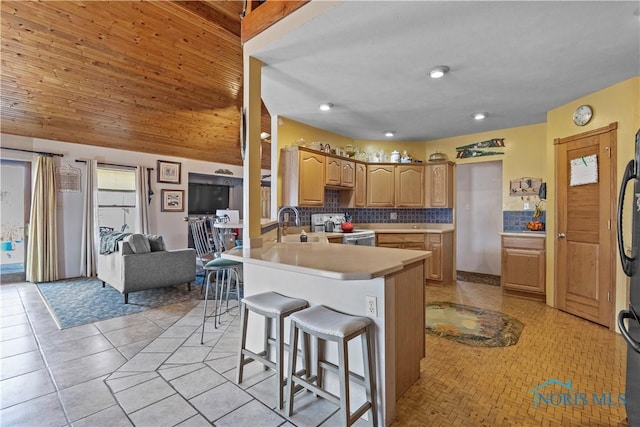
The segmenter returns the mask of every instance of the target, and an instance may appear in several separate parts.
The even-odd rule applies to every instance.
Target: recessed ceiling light
[[[384,131],[384,135],[387,137],[393,137],[395,135],[395,131],[389,130],[388,131]]]
[[[442,77],[449,72],[449,67],[447,66],[437,66],[430,70],[429,73],[430,77],[434,79],[437,79]]]
[[[319,107],[321,111],[329,111],[333,106],[333,104],[331,103],[323,103],[322,105],[321,103]]]
[[[486,118],[486,113],[481,113],[475,113],[473,116],[475,120],[482,120]]]

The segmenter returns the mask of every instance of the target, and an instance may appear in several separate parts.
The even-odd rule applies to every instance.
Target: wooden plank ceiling
[[[2,66],[1,71],[1,129],[3,133],[150,153],[160,156],[174,156],[237,165],[241,164],[239,137],[239,113],[242,100],[242,49],[240,39],[242,1],[131,2],[127,1],[62,1],[40,2],[2,0],[1,5]],[[263,168],[270,168],[270,145],[263,145]],[[270,117],[263,107],[262,131],[270,131]]]

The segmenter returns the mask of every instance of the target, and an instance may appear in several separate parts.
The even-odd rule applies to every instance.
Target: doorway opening
[[[458,279],[500,286],[501,262],[500,232],[502,232],[502,160],[478,163],[464,164],[457,164],[456,171],[456,266]]]
[[[25,269],[26,251],[28,242],[27,234],[31,202],[31,162],[0,159],[0,174],[2,184],[0,190],[0,283],[5,284],[25,281]]]

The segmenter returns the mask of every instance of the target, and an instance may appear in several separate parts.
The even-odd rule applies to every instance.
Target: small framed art
[[[164,212],[184,212],[184,190],[173,190],[161,189],[161,202],[162,200],[161,211]]]
[[[181,182],[181,163],[161,160],[157,160],[157,182],[161,183],[180,184]]]

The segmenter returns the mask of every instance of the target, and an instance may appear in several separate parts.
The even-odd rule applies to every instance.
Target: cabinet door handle
[[[557,233],[556,237],[559,238],[564,238],[566,237],[565,233],[560,232],[558,233]]]

